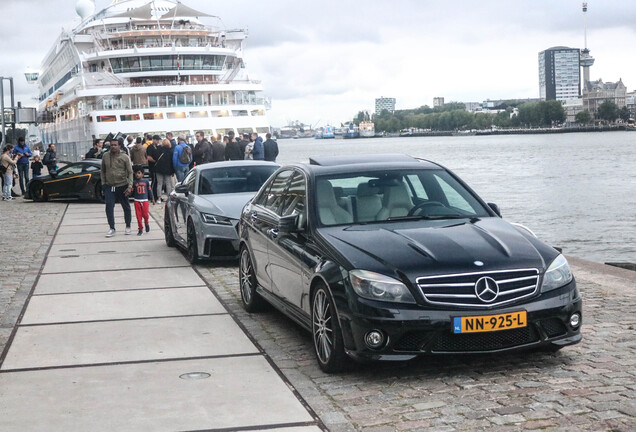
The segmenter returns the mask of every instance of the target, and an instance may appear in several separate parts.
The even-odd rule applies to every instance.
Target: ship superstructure
[[[262,95],[262,83],[250,78],[243,59],[243,45],[248,33],[245,29],[231,30],[204,24],[201,19],[210,15],[194,10],[175,0],[119,0],[94,15],[91,10],[92,0],[79,0],[76,8],[83,19],[73,31],[61,33],[42,65],[38,76],[40,128],[44,144],[56,143],[60,154],[71,160],[76,160],[89,149],[94,138],[120,133],[138,136],[144,133],[162,134],[168,131],[191,136],[198,130],[203,130],[207,135],[252,132],[263,134],[270,131],[266,112],[270,104]]]

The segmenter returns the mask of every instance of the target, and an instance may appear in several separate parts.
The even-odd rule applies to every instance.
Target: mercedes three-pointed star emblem
[[[489,277],[481,277],[475,284],[475,293],[480,300],[485,303],[491,303],[498,297],[499,293],[499,288],[497,282],[493,278]]]

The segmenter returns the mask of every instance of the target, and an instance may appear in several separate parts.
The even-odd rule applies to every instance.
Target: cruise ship
[[[179,1],[165,0],[116,0],[96,14],[94,0],[78,0],[75,8],[82,21],[73,31],[63,31],[44,60],[36,77],[39,90],[38,120],[44,146],[51,143],[57,144],[58,153],[68,160],[77,160],[91,147],[93,139],[119,134],[139,136],[145,133],[160,134],[170,131],[175,135],[184,134],[191,139],[196,131],[203,130],[207,135],[254,132],[264,134],[270,130],[267,114],[271,102],[262,96],[262,82],[250,78],[243,57],[244,43],[248,35],[246,29],[225,29],[217,17],[192,9]]]

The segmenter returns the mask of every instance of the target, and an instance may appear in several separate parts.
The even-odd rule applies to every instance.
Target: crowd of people
[[[195,133],[196,145],[189,144],[184,135],[180,135],[175,139],[170,131],[163,136],[146,134],[143,138],[130,136],[113,140],[95,140],[92,149],[85,155],[85,159],[102,159],[101,173],[109,230],[105,237],[115,236],[114,206],[116,202],[120,202],[124,212],[125,234],[132,235],[131,222],[132,218],[129,197],[133,196],[138,224],[138,236],[150,230],[148,223],[148,212],[149,202],[163,201],[163,193],[169,194],[174,188],[175,182],[181,182],[192,167],[199,165],[229,160],[256,160],[275,161],[279,152],[277,142],[267,132],[265,142],[257,133],[245,134],[237,138],[232,130],[227,136],[217,135],[212,138],[212,142],[207,140],[202,130]],[[149,171],[150,181],[144,179],[145,168]]]
[[[21,196],[13,193],[14,183],[18,183],[23,196],[30,180],[29,173],[29,168],[32,172],[31,177],[34,178],[41,176],[43,167],[46,165],[50,172],[55,170],[57,165],[56,151],[54,143],[49,146],[42,161],[39,150],[32,151],[26,143],[24,137],[19,137],[16,146],[8,143],[2,150],[2,155],[0,159],[0,175],[2,182],[2,201],[8,201],[13,200],[14,196]]]

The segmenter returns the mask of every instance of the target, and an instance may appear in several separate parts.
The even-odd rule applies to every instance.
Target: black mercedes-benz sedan
[[[312,158],[309,164],[286,165],[275,172],[243,210],[240,222],[240,289],[246,311],[257,311],[265,300],[312,332],[317,361],[325,372],[337,372],[346,365],[349,357],[361,360],[407,360],[422,354],[490,353],[526,349],[556,350],[581,340],[582,300],[565,257],[538,239],[526,228],[502,220],[497,205],[487,204],[450,170],[432,162],[394,154]]]

